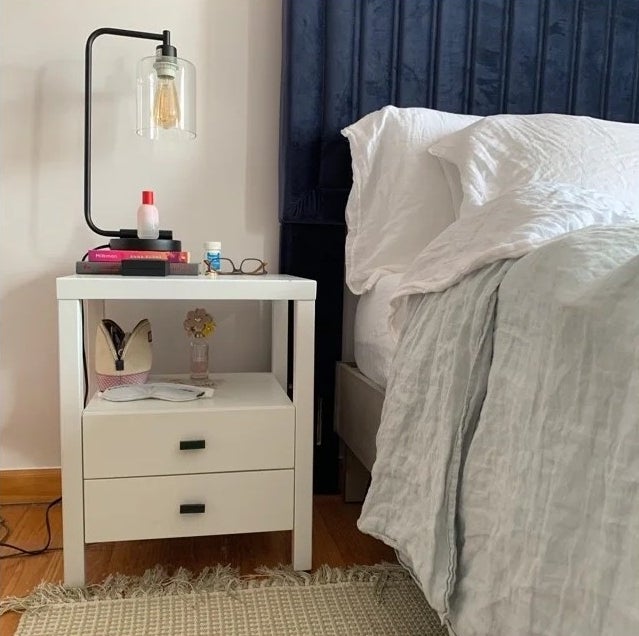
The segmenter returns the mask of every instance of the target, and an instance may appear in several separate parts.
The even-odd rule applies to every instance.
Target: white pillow
[[[376,281],[384,274],[404,272],[424,246],[456,219],[448,185],[439,161],[427,149],[438,140],[475,122],[479,117],[446,113],[423,108],[399,108],[387,106],[370,114],[341,131],[349,141],[352,159],[353,183],[346,209],[347,232],[345,253],[346,281],[353,294],[361,294],[373,287]]]
[[[511,190],[536,182],[556,182],[579,186],[609,194],[630,205],[639,205],[639,125],[601,120],[588,117],[553,114],[533,115],[497,115],[485,118],[471,126],[448,136],[433,145],[430,150],[432,154],[453,164],[459,171],[463,193],[459,216],[463,217],[481,212],[481,206]]]

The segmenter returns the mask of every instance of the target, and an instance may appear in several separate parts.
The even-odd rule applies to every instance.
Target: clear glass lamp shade
[[[172,137],[192,139],[196,136],[195,81],[195,67],[187,60],[175,57],[149,56],[139,61],[137,71],[137,123],[136,130],[139,135],[155,140],[165,137]]]

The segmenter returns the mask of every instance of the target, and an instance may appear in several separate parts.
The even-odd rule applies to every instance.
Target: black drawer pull
[[[180,504],[180,514],[199,514],[205,512],[205,504]]]
[[[204,449],[206,445],[205,440],[181,440],[179,444],[180,450],[191,450]]]

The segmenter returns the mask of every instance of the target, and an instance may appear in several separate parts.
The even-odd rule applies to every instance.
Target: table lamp
[[[110,237],[110,249],[136,250],[181,251],[181,241],[173,239],[172,230],[160,230],[158,239],[139,239],[135,229],[104,230],[95,225],[91,216],[91,115],[92,93],[92,49],[94,41],[101,35],[108,35],[153,40],[161,42],[156,48],[155,55],[143,58],[137,65],[137,122],[136,131],[140,135],[154,140],[169,136],[192,139],[196,137],[195,118],[195,68],[189,61],[177,57],[177,49],[171,44],[169,31],[165,30],[161,33],[155,33],[109,28],[100,28],[91,33],[87,40],[85,50],[85,125],[84,148],[84,211],[86,223],[92,231],[102,236]]]

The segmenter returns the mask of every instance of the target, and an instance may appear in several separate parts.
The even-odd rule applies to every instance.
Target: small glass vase
[[[190,343],[190,375],[191,379],[198,380],[208,379],[209,357],[209,345],[205,337],[192,337]]]

